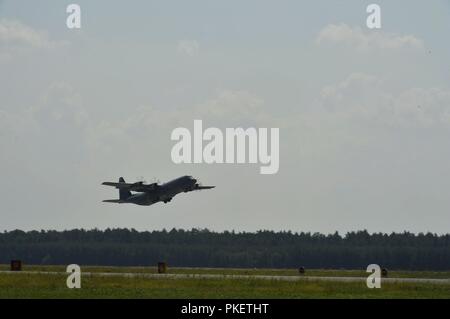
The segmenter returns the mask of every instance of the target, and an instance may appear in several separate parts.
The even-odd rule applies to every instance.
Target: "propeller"
[[[153,177],[152,180],[153,184],[154,183],[160,184],[160,180],[155,177]]]
[[[202,184],[203,183],[199,182],[195,184],[194,188],[197,188],[202,186]]]

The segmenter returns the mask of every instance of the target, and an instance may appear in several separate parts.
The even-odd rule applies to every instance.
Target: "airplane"
[[[130,203],[145,206],[149,206],[158,202],[162,202],[167,203],[171,201],[173,197],[180,193],[206,189],[211,189],[216,187],[214,186],[202,186],[191,176],[182,176],[166,183],[160,184],[156,183],[146,184],[142,181],[131,183],[126,183],[123,177],[120,177],[118,183],[114,182],[103,182],[102,185],[111,186],[119,189],[119,199],[113,199],[103,200],[103,202],[114,203]]]

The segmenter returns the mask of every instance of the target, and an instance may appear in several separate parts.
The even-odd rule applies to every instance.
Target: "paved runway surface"
[[[90,272],[82,272],[82,276],[95,276],[138,278],[159,279],[241,279],[245,280],[254,279],[269,280],[292,281],[324,281],[347,282],[366,282],[367,278],[365,277],[341,277],[297,276],[281,276],[259,275],[232,275],[210,274],[171,274],[127,273]],[[416,278],[382,278],[382,282],[389,283],[420,283],[443,284],[450,284],[450,279],[438,279]],[[10,271],[0,271],[0,275],[5,274],[19,275],[22,274],[33,274],[56,275],[68,275],[68,273],[64,272],[25,271],[18,271],[14,272]]]

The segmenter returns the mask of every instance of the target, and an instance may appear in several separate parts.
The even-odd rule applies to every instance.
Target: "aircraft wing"
[[[198,190],[209,189],[215,188],[215,186],[206,186],[196,185],[194,189],[194,190]]]
[[[114,182],[103,182],[102,185],[111,186],[112,186],[118,189],[124,189],[137,192],[149,192],[154,190],[158,187],[157,183],[148,184],[144,184],[143,182],[130,183],[118,182],[120,183]]]
[[[114,203],[122,203],[123,201],[119,199],[115,200],[116,199],[112,199],[110,200],[103,200],[103,202]]]

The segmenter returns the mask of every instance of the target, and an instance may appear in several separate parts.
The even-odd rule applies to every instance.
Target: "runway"
[[[239,275],[205,274],[172,274],[138,273],[87,272],[81,272],[82,277],[92,277],[96,276],[111,277],[139,278],[148,279],[225,279],[248,280],[263,280],[286,281],[322,281],[345,282],[366,282],[367,278],[365,277],[348,277],[304,276],[291,276],[253,275]],[[412,278],[381,278],[382,283],[416,283],[439,284],[446,284],[450,285],[450,279]],[[6,274],[9,275],[30,275],[34,274],[47,275],[55,275],[66,276],[70,273],[62,272],[27,271],[0,271],[0,275]]]

